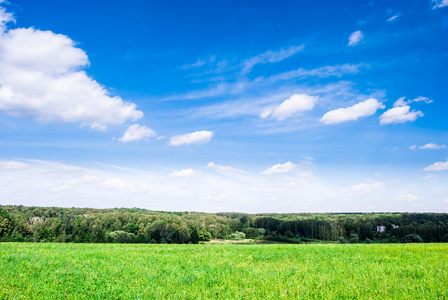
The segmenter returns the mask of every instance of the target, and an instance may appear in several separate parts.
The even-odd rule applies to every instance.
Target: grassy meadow
[[[348,244],[344,245],[330,244],[290,245],[279,244],[263,245],[159,245],[137,244],[82,244],[0,243],[0,299],[448,299],[448,244]]]

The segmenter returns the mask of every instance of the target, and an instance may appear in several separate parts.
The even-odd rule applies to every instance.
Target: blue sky
[[[169,211],[315,212],[428,211],[445,213],[448,209],[448,100],[446,92],[448,69],[448,4],[447,0],[391,1],[244,1],[113,1],[0,1],[0,203],[49,206],[112,207],[137,207]]]

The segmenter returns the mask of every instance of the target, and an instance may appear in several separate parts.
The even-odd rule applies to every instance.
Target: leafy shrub
[[[370,239],[368,238],[365,239],[365,240],[366,245],[367,244],[370,244],[374,242]]]
[[[338,240],[339,244],[347,244],[348,242],[345,238],[341,236]]]
[[[246,237],[245,233],[237,231],[235,232],[230,235],[230,239],[235,240],[241,240],[246,238]]]
[[[359,238],[358,234],[354,233],[353,233],[349,235],[351,236],[350,237],[349,242],[352,243],[357,243],[359,242]]]
[[[134,234],[123,231],[112,231],[114,232],[110,232],[106,233],[106,238],[107,242],[112,243],[134,243],[136,242],[136,238]]]
[[[402,238],[401,242],[406,243],[423,243],[423,241],[421,237],[417,234],[408,234]]]
[[[290,231],[286,231],[285,234],[286,237],[289,238],[294,238],[294,234]]]
[[[394,236],[391,236],[389,239],[389,243],[398,243],[398,239]]]
[[[448,234],[445,234],[442,239],[442,242],[447,243],[448,243]]]
[[[243,228],[243,232],[245,233],[246,237],[250,239],[254,239],[260,236],[259,230],[256,228],[250,227],[246,227],[248,228]]]

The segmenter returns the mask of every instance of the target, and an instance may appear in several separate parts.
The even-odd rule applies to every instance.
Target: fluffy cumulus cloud
[[[433,143],[429,143],[419,147],[419,149],[445,149],[446,147],[447,146],[443,144],[441,145]]]
[[[395,124],[415,121],[418,117],[421,117],[425,115],[420,111],[416,111],[414,110],[410,111],[410,106],[401,106],[399,107],[395,107],[390,109],[383,113],[380,117],[380,124],[382,125]]]
[[[364,37],[363,33],[359,30],[354,32],[350,35],[349,40],[348,46],[354,46],[358,44],[362,41]]]
[[[429,166],[424,169],[426,171],[439,171],[448,170],[448,159],[447,162],[437,162],[432,165]]]
[[[396,124],[415,121],[418,118],[424,116],[423,112],[415,110],[411,110],[410,103],[415,102],[421,102],[430,103],[433,101],[425,97],[419,97],[412,100],[406,101],[404,97],[400,97],[394,104],[394,107],[390,109],[383,113],[380,117],[380,125]]]
[[[32,28],[20,28],[6,31],[0,35],[0,109],[13,117],[31,117],[42,123],[56,122],[63,123],[70,123],[74,122],[97,129],[104,130],[108,125],[121,124],[129,119],[136,120],[142,117],[143,113],[137,110],[135,104],[123,101],[119,96],[111,97],[105,87],[89,77],[83,69],[89,65],[88,57],[84,51],[76,47],[75,42],[65,35],[54,33],[50,31],[43,31]],[[3,24],[12,17],[0,11],[0,24]]]
[[[260,116],[262,118],[272,117],[280,121],[281,121],[294,116],[302,112],[311,110],[315,105],[319,96],[311,96],[304,94],[294,94],[279,105],[275,106],[268,107],[264,109]]]
[[[299,165],[295,164],[290,161],[287,162],[283,164],[277,164],[269,168],[262,172],[262,174],[267,175],[283,173],[287,173],[291,172],[297,168],[298,166]]]
[[[361,117],[371,116],[371,115],[375,114],[378,109],[383,109],[386,107],[376,99],[371,98],[367,100],[356,104],[350,107],[337,109],[327,112],[319,121],[325,124],[336,124],[348,121],[352,121],[356,120]]]
[[[434,9],[440,8],[448,6],[448,0],[434,0],[432,1],[434,5],[433,8]]]
[[[125,143],[134,142],[138,142],[142,140],[147,140],[152,137],[156,136],[155,132],[151,129],[145,126],[142,126],[138,124],[135,124],[128,127],[123,136],[123,137],[119,138],[119,141]]]
[[[304,51],[304,45],[294,46],[284,49],[277,51],[268,51],[248,59],[243,62],[243,66],[242,73],[249,73],[255,65],[260,64],[271,63],[275,63],[283,60],[295,54],[300,51]]]
[[[170,141],[170,145],[173,146],[177,146],[193,144],[197,144],[206,143],[210,142],[210,141],[213,136],[213,132],[211,131],[197,131],[195,132],[171,137]]]

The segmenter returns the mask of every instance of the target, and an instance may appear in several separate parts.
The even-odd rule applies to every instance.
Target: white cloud
[[[124,143],[133,142],[138,142],[144,139],[147,140],[152,137],[156,136],[155,132],[151,129],[145,126],[141,126],[138,124],[134,124],[127,128],[127,129],[122,137],[118,139],[119,141]]]
[[[59,192],[68,190],[72,190],[73,188],[72,186],[68,185],[62,185],[58,186],[54,186],[49,189],[53,192]]]
[[[433,143],[429,143],[425,145],[419,147],[419,149],[445,149],[446,147],[446,145],[440,145]]]
[[[29,167],[28,164],[20,162],[14,161],[0,161],[0,168],[8,170],[18,170],[25,169]]]
[[[108,189],[127,190],[132,190],[134,187],[135,186],[131,183],[124,180],[120,178],[113,178],[104,181],[99,184],[102,188]]]
[[[0,36],[0,109],[15,117],[30,117],[42,123],[56,122],[69,123],[75,122],[96,129],[104,130],[108,125],[121,124],[129,119],[136,120],[142,117],[143,113],[137,110],[135,104],[123,101],[119,96],[111,97],[105,88],[81,70],[90,64],[84,50],[79,49],[69,37],[49,31],[42,31],[31,28],[20,28],[7,31]]]
[[[391,17],[386,20],[386,22],[390,22],[396,20],[399,16],[400,15],[395,15]]]
[[[361,117],[371,116],[371,115],[375,114],[378,109],[383,109],[386,107],[376,99],[371,98],[367,100],[356,104],[350,107],[345,108],[341,108],[327,112],[319,121],[325,124],[336,124],[348,121],[352,121],[356,120]]]
[[[437,162],[432,165],[425,168],[424,171],[439,171],[448,170],[448,159],[447,162]]]
[[[360,196],[368,194],[374,191],[380,190],[384,188],[384,184],[380,182],[375,182],[371,183],[362,183],[355,185],[352,186],[348,188],[348,195],[351,196]]]
[[[414,102],[418,102],[431,103],[434,101],[426,97],[418,97],[414,99],[405,100],[405,97],[400,97],[393,105],[394,107],[390,109],[383,113],[380,117],[380,124],[383,125],[402,123],[415,121],[419,117],[424,116],[423,112],[415,110],[410,110],[409,104]]]
[[[423,96],[419,97],[418,97],[412,100],[409,101],[412,102],[424,102],[428,104],[428,103],[432,103],[434,101],[426,97],[421,97]]]
[[[243,62],[243,66],[242,73],[249,73],[255,65],[260,64],[271,63],[275,63],[283,60],[295,54],[300,51],[304,51],[304,44],[299,46],[292,46],[286,49],[282,49],[276,52],[272,51],[268,51],[251,58],[247,59]]]
[[[282,173],[288,173],[292,171],[298,167],[298,165],[293,163],[290,161],[287,162],[283,164],[277,164],[269,168],[262,172],[262,174],[267,175]]]
[[[6,12],[5,8],[1,7],[0,8],[0,35],[2,35],[6,30],[6,24],[10,22],[16,22],[12,13]],[[4,2],[5,1],[0,1],[0,4]]]
[[[402,123],[404,123],[410,121],[414,121],[419,117],[421,117],[425,115],[420,111],[418,111],[414,110],[410,111],[410,106],[406,105],[404,106],[400,106],[394,107],[390,109],[383,113],[380,117],[380,124],[383,125]]]
[[[225,166],[216,164],[213,162],[211,162],[207,164],[207,168],[213,169],[219,172],[225,173],[229,172],[246,173],[247,173],[246,171],[231,167],[232,166]]]
[[[395,195],[418,195],[425,192],[425,210],[444,212],[446,204],[440,201],[447,198],[448,189],[444,182],[426,182],[422,185],[415,184],[409,185],[409,182],[420,182],[420,178],[402,178],[385,190],[379,189],[365,195],[361,201],[356,197],[347,197],[346,173],[342,170],[338,170],[334,173],[320,173],[329,180],[324,181],[313,174],[301,177],[299,166],[290,173],[285,172],[278,176],[267,176],[263,174],[242,173],[222,174],[215,172],[214,168],[205,167],[194,171],[177,171],[178,177],[154,173],[149,170],[138,170],[125,166],[110,166],[99,164],[100,169],[79,167],[62,163],[48,161],[26,160],[27,168],[12,170],[0,169],[0,196],[4,204],[33,206],[82,207],[104,208],[121,207],[137,207],[154,210],[177,211],[203,211],[208,212],[231,211],[240,211],[250,213],[270,212],[281,213],[298,211],[305,212],[332,212],[349,211],[353,212],[392,211],[417,211],[410,204],[420,202],[390,201]],[[366,182],[375,188],[375,182]],[[411,198],[397,197],[397,200]],[[357,191],[363,191],[361,186]]]
[[[411,150],[416,150],[417,148],[417,146],[415,145],[413,145],[408,148]]]
[[[208,59],[204,60],[200,59],[200,58],[194,63],[190,64],[186,64],[181,67],[181,69],[183,69],[187,70],[193,68],[204,66],[205,64],[214,62],[216,58],[214,57],[216,56],[210,56]]]
[[[433,9],[441,8],[447,6],[448,6],[448,0],[433,0],[433,5],[434,3]]]
[[[211,139],[213,136],[213,132],[211,131],[197,131],[195,132],[171,137],[170,141],[170,145],[173,146],[177,146],[193,144],[208,143]]]
[[[366,64],[361,63],[359,64],[349,64],[329,66],[325,66],[309,70],[301,68],[294,70],[277,74],[266,78],[262,77],[258,77],[252,80],[243,77],[235,82],[221,82],[217,84],[211,84],[208,88],[186,92],[182,94],[174,95],[162,98],[162,100],[196,99],[212,97],[223,95],[237,95],[242,93],[249,89],[264,87],[272,85],[279,81],[286,81],[297,78],[317,77],[321,78],[334,77],[340,77],[346,74],[355,74],[359,72],[360,68],[369,66]],[[351,83],[342,81],[337,83],[329,84],[326,86],[347,85]],[[291,95],[291,89],[286,93]],[[226,79],[223,76],[221,80]],[[278,89],[274,90],[278,93]]]
[[[400,202],[411,202],[419,200],[419,197],[411,194],[402,194],[393,198],[393,201]]]
[[[394,102],[393,106],[395,107],[404,106],[408,104],[410,102],[406,101],[405,102],[405,97],[401,97],[396,101]]]
[[[348,46],[354,46],[358,44],[362,41],[364,36],[362,32],[359,30],[354,32],[350,35],[349,40]]]
[[[355,64],[357,65],[349,64],[345,64],[343,65],[325,66],[309,70],[301,68],[291,71],[280,73],[267,78],[265,82],[272,83],[281,80],[288,80],[296,78],[313,77],[325,78],[334,76],[339,77],[346,74],[354,74],[358,73],[360,68],[367,65],[361,64]]]
[[[424,102],[428,104],[433,102],[434,101],[426,97],[418,97],[414,99],[404,100],[407,98],[403,97],[401,97],[392,105],[395,107],[405,106],[411,103],[416,102]]]
[[[445,203],[448,203],[448,198],[442,201]]]
[[[190,177],[199,173],[200,172],[194,169],[184,169],[182,170],[176,171],[171,173],[171,174],[168,176],[177,178],[179,177],[181,178]]]
[[[311,110],[314,106],[319,96],[311,96],[304,94],[294,94],[279,105],[265,108],[260,115],[261,118],[265,118],[269,116],[273,117],[280,121],[284,120],[293,116],[301,112]]]

